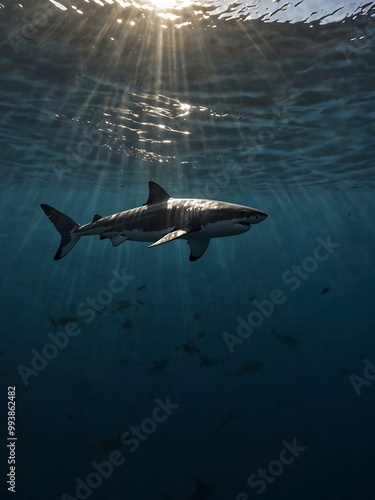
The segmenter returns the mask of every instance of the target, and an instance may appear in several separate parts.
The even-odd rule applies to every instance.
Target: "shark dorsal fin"
[[[156,183],[152,181],[149,181],[149,196],[147,202],[143,205],[147,205],[160,203],[168,201],[171,197],[170,196],[161,186]]]
[[[95,214],[92,221],[93,223],[98,221],[99,220],[103,218],[101,215]]]

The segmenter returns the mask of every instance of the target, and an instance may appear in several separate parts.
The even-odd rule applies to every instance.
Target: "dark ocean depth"
[[[323,2],[247,2],[147,0],[143,3],[99,0],[13,2],[5,0],[0,4],[0,265],[0,498],[23,500],[375,500],[374,465],[375,356],[374,329],[374,254],[375,12],[373,3],[324,6]],[[127,241],[116,248],[98,236],[83,237],[64,259],[53,260],[61,238],[39,205],[49,204],[81,224],[146,203],[150,180],[159,184],[174,198],[208,198],[254,207],[268,214],[268,218],[241,235],[213,239],[203,257],[191,263],[185,239],[150,248],[148,243]]]

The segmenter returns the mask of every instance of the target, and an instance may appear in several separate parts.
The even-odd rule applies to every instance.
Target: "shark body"
[[[150,180],[149,185],[149,196],[147,201],[144,205],[108,216],[95,215],[91,223],[81,225],[49,205],[41,204],[42,208],[61,235],[61,243],[53,259],[58,260],[68,254],[82,236],[99,235],[101,239],[110,239],[113,246],[117,246],[127,240],[132,241],[153,242],[150,247],[160,245],[178,239],[186,239],[190,247],[190,261],[194,261],[200,258],[206,250],[211,238],[231,236],[243,233],[249,230],[252,224],[257,224],[266,218],[267,214],[254,208],[220,201],[200,199],[174,199],[159,185]]]

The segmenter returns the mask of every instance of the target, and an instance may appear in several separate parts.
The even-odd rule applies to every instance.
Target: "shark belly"
[[[128,240],[132,241],[145,242],[154,242],[158,240],[167,234],[175,228],[173,227],[155,231],[147,231],[139,229],[125,230],[123,232],[124,236],[126,236]]]
[[[192,232],[184,239],[209,238],[216,238],[236,235],[241,234],[248,231],[252,226],[244,226],[223,221],[214,223],[210,223],[201,226],[201,228],[197,231]]]

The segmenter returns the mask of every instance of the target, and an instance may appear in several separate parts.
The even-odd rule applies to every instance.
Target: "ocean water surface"
[[[240,500],[375,500],[374,404],[375,392],[374,295],[374,226],[375,12],[373,3],[278,2],[151,0],[136,2],[100,0],[3,2],[0,6],[0,143],[1,147],[0,218],[1,295],[0,372],[1,497],[28,500],[78,499],[123,500]],[[147,243],[127,241],[115,248],[95,235],[82,239],[66,258],[53,260],[61,238],[39,205],[49,204],[80,223],[142,205],[148,199],[148,181],[159,183],[172,197],[215,199],[251,206],[269,214],[267,219],[242,235],[213,239],[202,258],[189,263],[189,247],[183,239],[149,249]]]

